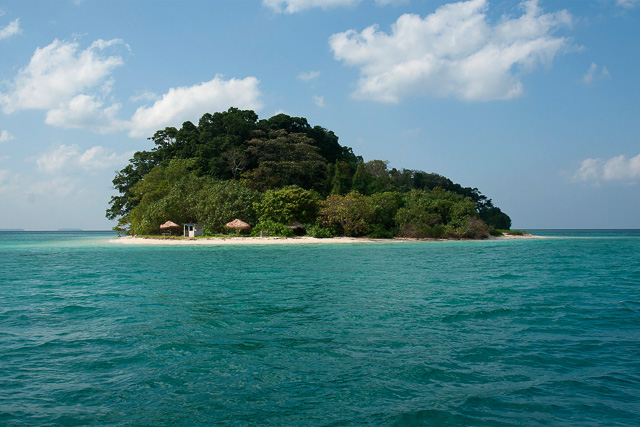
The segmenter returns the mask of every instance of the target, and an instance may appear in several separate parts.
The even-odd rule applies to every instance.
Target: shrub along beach
[[[511,227],[511,219],[476,188],[464,187],[441,175],[415,170],[388,168],[388,162],[380,160],[365,161],[348,147],[341,146],[334,132],[318,126],[311,127],[306,119],[282,114],[261,121],[253,111],[232,108],[225,112],[203,115],[197,126],[185,121],[181,129],[169,128],[157,131],[151,139],[156,145],[149,151],[136,152],[128,165],[117,174],[112,183],[119,194],[112,197],[106,217],[118,220],[117,231],[130,235],[160,236],[167,221],[177,224],[202,224],[204,237],[228,237],[230,220],[239,219],[252,227],[247,230],[232,230],[234,235],[284,237],[303,235],[314,238],[343,237],[434,239],[480,239],[501,235]]]

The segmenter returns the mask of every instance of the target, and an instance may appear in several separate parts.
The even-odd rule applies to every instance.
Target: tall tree
[[[344,194],[348,193],[351,189],[352,180],[353,180],[350,164],[344,161],[337,161],[334,167],[334,178],[333,178],[331,194]]]
[[[324,178],[326,163],[323,157],[318,153],[318,149],[312,145],[312,141],[303,134],[288,134],[283,130],[269,131],[268,136],[250,140],[246,151],[248,155],[258,166],[254,169],[243,173],[244,182],[250,187],[261,191],[283,187],[289,185],[297,185],[306,189],[312,189],[321,186]]]

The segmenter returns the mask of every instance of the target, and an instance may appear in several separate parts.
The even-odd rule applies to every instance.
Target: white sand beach
[[[370,243],[418,242],[450,241],[447,239],[412,239],[408,238],[378,239],[362,237],[338,237],[321,239],[307,236],[301,237],[286,238],[282,237],[230,237],[193,238],[187,239],[180,238],[144,237],[137,237],[127,236],[110,240],[111,243],[134,245],[271,245],[294,244],[339,244]],[[492,236],[488,240],[509,240],[539,238],[548,238],[543,236],[535,236],[530,234],[518,235],[505,235],[501,236]]]

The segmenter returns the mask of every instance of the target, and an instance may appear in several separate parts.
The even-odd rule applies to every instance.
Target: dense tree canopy
[[[388,169],[388,161],[376,160],[365,162],[348,147],[342,146],[333,132],[320,126],[311,126],[305,118],[280,114],[260,121],[256,112],[232,108],[227,111],[203,115],[197,125],[186,121],[180,129],[169,127],[157,131],[150,139],[155,144],[151,150],[136,152],[128,165],[116,174],[112,184],[119,194],[112,197],[105,216],[110,219],[118,219],[118,229],[137,234],[159,233],[159,225],[166,221],[204,223],[207,234],[224,232],[226,222],[239,218],[263,230],[287,230],[284,224],[293,221],[304,222],[314,234],[376,235],[382,237],[397,235],[417,237],[482,237],[492,228],[509,229],[511,219],[476,188],[464,187],[438,174],[406,169]]]

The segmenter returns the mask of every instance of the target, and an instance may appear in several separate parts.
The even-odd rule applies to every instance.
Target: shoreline
[[[296,245],[313,244],[334,244],[375,243],[441,242],[454,241],[472,241],[473,239],[464,240],[450,239],[427,239],[405,238],[381,239],[362,237],[347,237],[317,238],[305,236],[288,238],[282,237],[221,237],[199,238],[180,239],[145,237],[137,237],[127,236],[109,240],[110,243],[130,245],[235,245],[273,245],[292,244]],[[492,236],[485,240],[509,240],[532,239],[546,239],[550,237],[527,234],[521,235],[505,235],[501,236]]]

